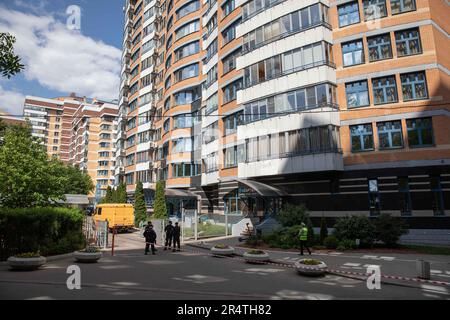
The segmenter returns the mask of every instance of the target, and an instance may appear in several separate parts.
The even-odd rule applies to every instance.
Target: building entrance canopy
[[[258,196],[268,198],[277,198],[289,196],[286,192],[282,190],[263,183],[252,180],[236,179],[238,183],[246,187],[247,190],[240,190],[239,193],[240,196]]]

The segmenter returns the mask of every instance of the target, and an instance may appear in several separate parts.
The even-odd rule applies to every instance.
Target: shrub
[[[312,259],[303,259],[305,260],[300,260],[300,263],[306,265],[320,265],[322,262],[318,260]]]
[[[338,245],[338,241],[336,237],[334,236],[329,236],[324,239],[324,245],[325,245],[327,249],[336,249]]]
[[[40,252],[43,256],[57,254],[66,253],[83,248],[85,243],[82,231],[84,215],[79,211],[74,209],[60,208],[28,208],[20,209],[0,208],[0,260],[5,260],[10,256],[20,253],[29,252]]]
[[[396,246],[399,239],[401,235],[406,234],[408,231],[403,227],[405,227],[403,223],[400,219],[393,218],[388,214],[381,214],[378,218],[374,219],[374,223],[376,235],[376,239],[382,241],[386,246],[391,247]]]
[[[341,251],[350,250],[350,249],[354,249],[356,248],[356,244],[354,240],[344,239],[338,243],[337,249]]]
[[[298,225],[305,223],[306,225],[311,224],[307,210],[304,205],[298,205],[286,204],[283,209],[278,212],[276,218],[280,223],[284,227],[290,227]]]
[[[250,250],[246,252],[249,254],[256,255],[260,255],[265,254],[265,252],[261,250]]]
[[[348,239],[353,240],[360,239],[361,247],[371,247],[375,239],[375,228],[369,218],[364,216],[351,216],[349,217],[343,217],[338,219],[335,225],[335,235],[337,239],[341,241]]]

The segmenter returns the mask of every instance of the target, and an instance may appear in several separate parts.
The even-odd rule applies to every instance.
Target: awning
[[[56,201],[56,202],[61,204],[76,205],[86,205],[90,204],[90,202],[87,195],[80,195],[70,194],[66,194],[65,197],[66,198],[65,201],[63,200]]]
[[[165,196],[168,198],[197,198],[196,194],[186,190],[178,189],[168,189],[166,188],[165,192]],[[146,198],[153,199],[155,195],[155,190],[153,189],[144,189],[144,195]]]
[[[263,197],[270,197],[274,198],[288,196],[286,192],[282,190],[257,181],[251,180],[236,179],[237,182],[246,186],[254,191],[259,195]]]

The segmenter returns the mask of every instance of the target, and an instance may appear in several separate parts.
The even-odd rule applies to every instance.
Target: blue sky
[[[123,7],[126,0],[0,0],[0,30],[12,33],[17,38],[16,51],[21,57],[27,69],[21,74],[10,79],[0,79],[0,111],[12,114],[21,114],[22,110],[23,100],[26,95],[34,95],[46,97],[54,97],[75,92],[80,95],[84,95],[109,100],[117,99],[120,79],[120,66],[123,26]],[[73,4],[81,7],[81,31],[69,30],[66,25],[67,18],[66,9]]]

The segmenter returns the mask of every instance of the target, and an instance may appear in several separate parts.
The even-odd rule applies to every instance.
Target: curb
[[[72,253],[68,253],[59,255],[45,257],[47,262],[51,262],[61,260],[72,257],[74,252],[70,252]],[[1,263],[0,261],[0,266],[7,266],[10,264],[6,261],[2,261]]]

